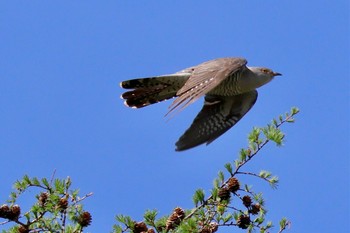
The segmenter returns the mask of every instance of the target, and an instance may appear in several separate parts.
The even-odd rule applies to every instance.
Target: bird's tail
[[[184,84],[187,80],[191,74],[185,73],[177,73],[175,74],[145,78],[134,79],[121,82],[120,86],[125,89],[133,89],[133,90],[125,92],[120,97],[125,100],[125,105],[129,107],[135,108],[139,108],[143,107],[159,102],[175,97],[177,92]]]

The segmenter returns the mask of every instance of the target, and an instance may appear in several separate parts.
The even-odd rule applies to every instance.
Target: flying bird
[[[282,75],[265,67],[251,67],[247,66],[247,60],[243,58],[237,58],[230,57],[211,60],[192,67],[187,68],[173,74],[151,77],[134,79],[121,82],[120,86],[125,89],[132,89],[122,94],[121,98],[125,100],[125,105],[132,108],[140,108],[172,98],[177,97],[169,107],[169,111],[167,115],[183,109],[204,95],[204,104],[201,110],[195,118],[191,125],[179,139],[176,143],[176,151],[181,151],[192,148],[204,143],[208,144],[212,142],[232,127],[250,110],[257,100],[258,93],[256,89],[268,83],[276,76]]]

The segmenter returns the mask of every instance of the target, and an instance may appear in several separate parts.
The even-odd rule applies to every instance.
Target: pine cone
[[[151,228],[149,229],[148,229],[147,233],[155,233],[155,230]]]
[[[47,200],[49,195],[47,194],[49,193],[44,192],[42,193],[41,193],[38,199],[39,204],[40,206],[44,206]]]
[[[222,200],[228,200],[230,197],[231,196],[230,191],[228,188],[224,187],[225,188],[220,188],[218,192],[218,197]]]
[[[246,215],[240,215],[237,220],[237,222],[236,222],[238,227],[243,229],[247,229],[250,223],[250,217]]]
[[[86,227],[90,225],[92,220],[92,217],[90,213],[86,211],[82,213],[81,212],[80,216],[79,216],[77,221],[80,226],[82,227]]]
[[[210,224],[203,227],[200,231],[200,233],[213,233],[217,231],[218,229],[218,224],[215,222],[211,222]]]
[[[198,232],[201,233],[212,233],[212,232],[209,226],[205,226]]]
[[[0,218],[7,218],[10,211],[10,209],[7,204],[3,204],[0,208]]]
[[[177,207],[174,209],[174,213],[176,213],[179,219],[183,220],[185,216],[185,214],[184,210],[179,207]]]
[[[29,230],[27,226],[25,226],[21,225],[18,229],[18,233],[29,233]]]
[[[168,231],[173,229],[180,224],[180,223],[185,217],[185,213],[182,208],[176,207],[173,212],[169,217],[167,220],[166,225],[166,231]]]
[[[214,222],[211,222],[209,225],[212,232],[213,233],[217,231],[218,229],[218,223]]]
[[[134,224],[134,226],[133,233],[137,233],[146,232],[148,231],[147,225],[143,222],[138,222]]]
[[[17,220],[19,218],[21,211],[21,210],[19,205],[14,205],[9,208],[7,219],[8,218],[10,220]]]
[[[228,181],[227,184],[227,188],[228,188],[230,192],[234,193],[239,190],[240,186],[239,182],[235,177],[231,177]]]
[[[58,207],[61,211],[62,212],[67,209],[68,205],[68,201],[67,198],[61,198],[58,203]]]
[[[261,208],[260,204],[259,203],[255,203],[257,204],[252,205],[250,210],[249,211],[250,213],[254,215],[258,214]]]
[[[247,195],[242,198],[243,204],[243,205],[247,207],[247,208],[251,206],[252,202],[251,197]]]

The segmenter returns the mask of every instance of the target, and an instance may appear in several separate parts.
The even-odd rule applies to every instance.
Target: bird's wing
[[[195,101],[202,96],[206,94],[210,91],[217,86],[230,75],[242,69],[247,63],[246,59],[240,58],[221,58],[202,63],[202,64],[192,67],[183,70],[191,73],[191,75],[184,85],[177,93],[178,98],[170,105],[168,114],[177,108],[183,109]]]
[[[224,97],[206,95],[205,99],[204,106],[194,120],[192,124],[180,138],[176,144],[176,151],[180,151],[192,148],[201,144],[206,143],[207,145],[219,137],[233,126],[247,113],[256,102],[258,94],[256,90],[234,96]]]

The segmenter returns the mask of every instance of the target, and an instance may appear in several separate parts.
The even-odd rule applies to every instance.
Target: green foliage
[[[144,215],[144,219],[146,224],[151,226],[156,227],[155,223],[157,214],[158,214],[156,210],[147,210]]]
[[[203,189],[199,189],[197,190],[196,190],[193,196],[193,201],[196,206],[200,203],[201,205],[204,201],[205,194]]]
[[[91,214],[83,210],[82,201],[92,194],[88,194],[81,198],[78,195],[78,190],[71,190],[71,180],[68,176],[66,179],[52,179],[50,182],[45,178],[40,179],[36,177],[31,178],[26,174],[22,179],[15,182],[13,186],[15,191],[11,192],[9,200],[7,200],[7,204],[3,204],[0,208],[0,218],[8,220],[0,224],[3,225],[10,222],[14,222],[16,224],[7,230],[3,230],[2,233],[21,232],[70,232],[75,233],[82,232],[91,222]],[[33,190],[37,192],[36,196],[37,202],[32,205],[30,209],[23,214],[18,203],[18,199],[25,191]],[[10,215],[16,214],[15,217]],[[9,207],[9,211],[5,210]]]
[[[273,188],[277,188],[278,182],[278,177],[265,170],[258,172],[242,171],[246,164],[252,160],[268,142],[273,142],[278,146],[283,146],[285,135],[280,129],[282,124],[295,122],[294,116],[300,111],[296,108],[292,108],[290,112],[280,116],[265,127],[254,127],[248,136],[248,146],[240,150],[237,159],[232,163],[228,163],[224,165],[227,175],[223,171],[219,171],[217,176],[214,180],[210,195],[206,197],[204,189],[197,189],[193,196],[194,208],[187,210],[178,207],[168,216],[158,216],[157,210],[148,210],[144,213],[142,221],[137,222],[130,217],[121,214],[116,216],[117,224],[113,225],[112,233],[123,233],[127,232],[138,233],[163,233],[167,232],[186,233],[213,233],[223,227],[236,227],[244,229],[248,232],[258,232],[262,233],[269,232],[273,226],[272,222],[266,220],[267,213],[262,192],[255,192],[250,184],[245,184],[238,180],[239,175],[252,176],[267,183]],[[14,190],[5,204],[0,207],[0,218],[6,219],[0,225],[4,225],[10,222],[15,224],[7,230],[3,230],[2,233],[35,232],[56,232],[75,233],[82,232],[91,222],[91,214],[84,210],[81,202],[92,194],[79,197],[79,190],[71,188],[72,183],[70,178],[61,179],[31,178],[26,174],[22,179],[15,182],[13,186]],[[36,201],[27,212],[21,211],[18,198],[29,189],[37,191]],[[279,223],[279,233],[287,229],[291,224],[286,218],[282,218]]]
[[[233,171],[231,163],[226,163],[224,167],[225,167],[228,173],[232,176],[233,175]]]
[[[282,218],[279,223],[280,228],[279,232],[281,232],[289,227],[291,223],[286,218]]]

